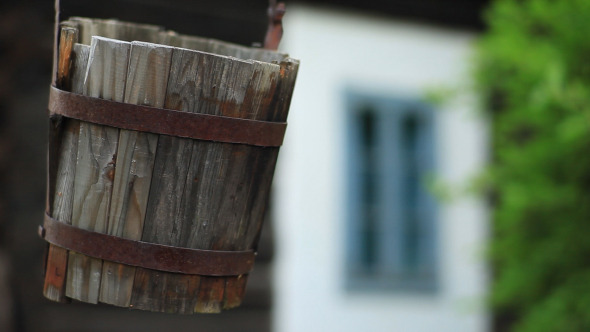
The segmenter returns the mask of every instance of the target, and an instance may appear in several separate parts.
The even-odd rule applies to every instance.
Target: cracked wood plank
[[[73,197],[73,184],[77,152],[77,147],[79,131],[79,121],[71,119],[65,119],[63,126],[56,177],[56,182],[53,195],[51,215],[56,219],[65,223],[71,224]],[[58,68],[56,87],[78,93],[82,93],[84,77],[88,61],[89,50],[88,46],[77,44],[79,30],[62,24],[60,35],[60,40]],[[61,302],[65,301],[65,287],[68,250],[49,244],[43,293],[48,299]]]
[[[158,143],[158,135],[128,130],[120,130],[117,161],[108,232],[109,234],[135,240],[141,240],[153,169],[156,147]],[[163,107],[165,101],[166,89],[172,56],[172,48],[166,46],[141,42],[132,42],[131,47],[124,102],[132,104],[138,104],[156,107]],[[119,306],[131,306],[131,296],[136,268],[112,262],[105,262],[100,301]]]
[[[74,206],[72,214],[72,225],[84,229],[103,233],[107,232],[108,218],[111,202],[111,195],[113,187],[119,130],[115,128],[81,122],[79,134],[78,153],[74,184]],[[92,37],[90,52],[83,94],[93,97],[116,101],[123,101],[130,46],[130,43],[99,37]],[[68,269],[66,295],[71,298],[90,303],[97,303],[98,299],[101,280],[102,260],[86,256],[82,254],[70,251]]]

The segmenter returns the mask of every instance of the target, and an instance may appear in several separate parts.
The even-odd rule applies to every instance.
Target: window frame
[[[419,248],[422,262],[429,266],[423,266],[420,273],[415,274],[404,268],[403,236],[404,224],[401,193],[403,184],[402,165],[395,160],[401,155],[403,136],[402,120],[415,117],[419,123],[416,156],[427,170],[420,170],[423,175],[435,174],[437,168],[436,161],[436,115],[433,106],[417,99],[395,97],[395,96],[361,93],[347,89],[346,94],[346,137],[345,141],[346,161],[346,230],[345,286],[348,291],[387,291],[432,294],[436,293],[439,287],[439,274],[438,207],[432,194],[426,191],[423,177],[420,182],[424,192],[418,194],[421,217],[421,225],[424,238],[420,240]],[[377,237],[393,239],[377,241],[377,270],[372,272],[363,267],[362,258],[362,231],[363,223],[358,221],[362,218],[363,205],[361,201],[363,181],[361,156],[363,148],[359,120],[368,109],[375,115],[376,149],[377,153],[372,156],[377,169],[377,182],[381,176],[385,185],[381,185],[377,195]],[[378,151],[391,151],[391,153],[382,153]],[[386,258],[388,252],[394,254]]]

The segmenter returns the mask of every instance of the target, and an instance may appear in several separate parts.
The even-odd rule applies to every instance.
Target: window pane
[[[376,244],[378,211],[376,202],[377,188],[377,176],[375,164],[376,162],[376,152],[375,112],[369,109],[366,109],[359,114],[359,121],[361,132],[361,140],[360,149],[362,170],[361,193],[361,220],[358,221],[361,223],[361,267],[370,273],[375,267],[377,259]]]
[[[347,282],[351,289],[381,289],[428,292],[436,289],[436,254],[435,205],[423,182],[426,173],[433,171],[435,151],[432,110],[414,101],[404,101],[386,98],[368,98],[364,96],[349,97],[352,105],[349,115],[351,134],[348,146],[350,158],[348,177],[349,202],[347,207],[349,213],[348,272]]]
[[[417,214],[420,185],[420,174],[419,174],[417,137],[418,133],[418,121],[415,112],[410,112],[402,119],[401,154],[399,160],[401,164],[402,176],[402,191],[401,198],[402,202],[401,207],[403,211],[402,216],[402,225],[403,235],[400,240],[403,242],[402,249],[403,253],[402,270],[408,272],[415,270],[418,264],[418,249],[420,238],[418,227],[419,220]]]

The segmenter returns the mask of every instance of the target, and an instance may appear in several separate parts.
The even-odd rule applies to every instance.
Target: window
[[[351,290],[371,289],[382,290],[386,289],[403,291],[430,292],[436,290],[437,263],[436,258],[436,206],[434,198],[425,186],[428,176],[435,172],[434,112],[429,105],[415,101],[347,93],[348,142],[347,205],[348,228],[347,249],[347,288]]]

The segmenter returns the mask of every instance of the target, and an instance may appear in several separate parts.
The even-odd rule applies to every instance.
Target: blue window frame
[[[351,290],[383,289],[418,292],[431,292],[437,289],[437,216],[436,202],[425,185],[428,176],[435,172],[435,116],[431,106],[416,100],[399,99],[383,96],[364,95],[348,91],[347,95],[347,149],[348,153],[347,192],[347,212],[348,222],[346,287]]]

